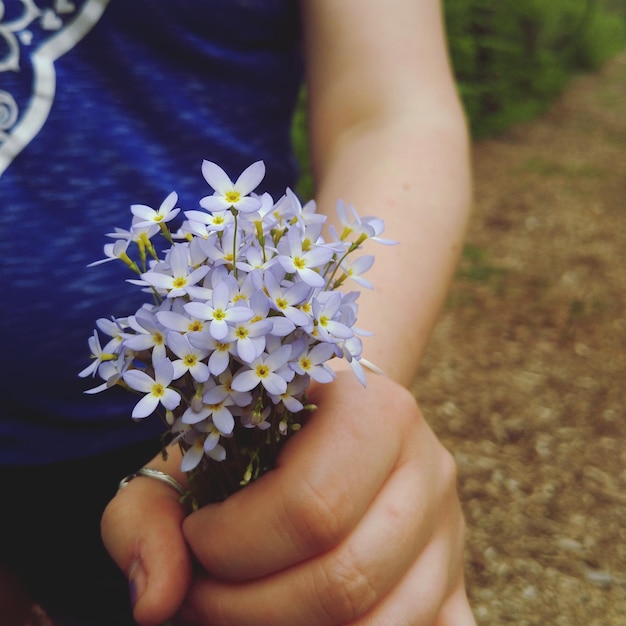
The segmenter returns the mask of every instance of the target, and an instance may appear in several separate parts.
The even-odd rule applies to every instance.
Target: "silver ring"
[[[118,487],[118,491],[127,486],[130,481],[137,477],[143,476],[163,482],[178,492],[180,496],[184,496],[188,492],[176,479],[162,471],[154,468],[144,467],[125,477],[121,480]]]

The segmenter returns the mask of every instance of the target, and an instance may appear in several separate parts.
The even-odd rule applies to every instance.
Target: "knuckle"
[[[332,624],[347,623],[360,617],[376,603],[379,594],[373,582],[367,575],[356,559],[347,554],[332,559],[319,573],[318,594],[320,605],[326,619]]]
[[[336,490],[326,490],[317,486],[310,480],[303,480],[298,483],[298,489],[290,492],[284,500],[285,514],[293,530],[295,541],[304,546],[312,553],[319,553],[336,546],[345,534],[345,524],[341,514],[341,503],[335,495]]]

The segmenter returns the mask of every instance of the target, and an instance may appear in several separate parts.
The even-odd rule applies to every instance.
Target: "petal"
[[[207,196],[202,199],[200,203],[203,208],[212,213],[218,212],[222,212],[227,209],[230,208],[231,204],[227,203],[221,195],[214,195],[212,196]]]
[[[205,159],[202,164],[202,173],[207,183],[216,191],[221,194],[223,194],[233,189],[233,184],[232,182],[224,170],[218,165]]]
[[[286,290],[284,296],[291,305],[301,304],[303,302],[308,299],[308,298],[311,293],[311,287],[304,283],[298,282],[293,285]]]
[[[335,377],[333,371],[329,369],[325,366],[319,366],[311,369],[308,373],[313,380],[320,383],[329,383],[333,381]]]
[[[287,387],[287,383],[282,377],[275,373],[271,373],[266,377],[260,380],[264,387],[270,394],[277,395],[281,395],[286,392]]]
[[[190,407],[182,414],[181,421],[185,424],[195,424],[200,422],[206,419],[210,414],[210,410],[206,407],[202,407],[201,411],[195,411]]]
[[[155,380],[164,386],[168,386],[171,382],[173,378],[174,371],[173,366],[170,360],[166,358],[162,358],[160,359],[156,359],[153,364],[155,372]]]
[[[291,355],[292,351],[292,345],[283,345],[272,352],[265,360],[266,365],[273,371],[277,370],[279,368],[287,362]]]
[[[159,208],[159,213],[163,215],[163,214],[167,214],[171,212],[174,208],[178,200],[178,194],[174,191],[173,191],[164,199]]]
[[[162,405],[167,409],[172,410],[180,404],[181,398],[180,394],[176,391],[172,389],[166,389],[164,395],[160,399]]]
[[[132,418],[137,419],[144,418],[152,414],[155,410],[158,404],[158,398],[151,394],[143,396],[135,406],[132,412]]]
[[[353,336],[353,332],[350,328],[343,324],[332,320],[326,323],[326,327],[327,331],[335,337],[343,339],[347,339]]]
[[[250,363],[258,356],[256,348],[253,342],[250,338],[242,338],[237,341],[237,353],[240,358],[246,363]]]
[[[249,320],[254,316],[254,312],[250,309],[244,306],[236,306],[229,308],[226,312],[226,318],[229,322],[238,323],[245,322]]]
[[[213,422],[216,428],[223,434],[228,435],[233,432],[234,426],[234,419],[231,413],[226,408],[222,408],[222,409],[215,411],[212,416]]]
[[[204,451],[208,453],[216,447],[218,443],[220,438],[220,434],[214,430],[205,438],[204,444]]]
[[[302,280],[308,285],[315,287],[323,287],[325,283],[325,279],[321,275],[315,271],[307,268],[299,269],[298,268],[297,273]]]
[[[305,254],[304,258],[308,267],[318,267],[323,265],[332,259],[334,252],[332,249],[322,246],[317,246]]]
[[[130,208],[133,215],[143,220],[149,221],[153,221],[156,214],[156,211],[152,208],[146,205],[140,204],[133,204]]]
[[[182,359],[178,359],[172,363],[174,370],[173,380],[176,380],[180,378],[189,370]]]
[[[199,302],[194,301],[185,304],[184,308],[187,313],[193,317],[202,320],[207,320],[212,318],[213,312],[213,308],[206,304]]]
[[[215,309],[226,309],[229,303],[231,291],[228,285],[225,281],[220,281],[214,286],[212,294],[212,304]]]
[[[287,318],[297,326],[306,327],[311,324],[311,317],[307,314],[300,310],[294,307],[287,307],[283,312],[286,318]]]
[[[207,404],[218,404],[224,400],[229,396],[228,392],[222,385],[216,386],[206,392],[203,396],[203,401]]]
[[[207,451],[207,455],[214,460],[219,462],[223,461],[226,457],[226,452],[222,445],[216,445],[211,451]]]
[[[229,328],[225,320],[215,320],[215,319],[210,322],[209,331],[212,337],[218,341],[224,339],[228,334]]]
[[[233,379],[231,384],[232,388],[238,391],[249,391],[256,387],[259,382],[259,378],[253,370],[249,369],[244,371],[237,374]]]
[[[261,208],[261,203],[258,199],[246,196],[240,199],[234,206],[240,213],[244,214],[248,214],[253,213],[257,211]]]
[[[247,167],[239,176],[234,186],[243,195],[247,195],[257,187],[265,176],[265,166],[264,162],[260,160]],[[260,200],[257,205],[260,209]]]
[[[173,351],[176,356],[182,359],[185,355],[189,353],[191,349],[190,345],[188,341],[184,336],[177,332],[171,331],[167,333],[167,344],[169,348]]]
[[[159,289],[171,289],[173,286],[173,277],[170,275],[157,272],[146,272],[141,275],[141,277],[146,283]]]
[[[295,323],[287,318],[280,316],[276,316],[271,319],[273,326],[270,334],[279,337],[285,337],[295,329]],[[307,318],[302,325],[306,325],[308,321],[308,316]],[[292,310],[297,311],[297,308]]]
[[[154,380],[144,372],[140,370],[133,369],[128,371],[123,374],[124,381],[133,389],[141,392],[150,393],[154,384]]]
[[[207,364],[201,362],[197,362],[193,367],[189,368],[189,370],[192,376],[197,382],[204,383],[209,379],[210,375],[210,371]]]
[[[189,272],[189,256],[187,246],[180,244],[175,244],[173,248],[170,251],[167,258],[173,276],[178,277],[186,276]]]
[[[224,372],[227,368],[229,364],[230,360],[230,356],[228,351],[224,350],[215,350],[210,356],[208,365],[211,373],[215,376],[218,376]]]
[[[320,343],[311,349],[308,356],[313,364],[317,365],[321,363],[325,362],[331,358],[335,351],[335,346],[332,344],[324,343]]]
[[[156,313],[157,320],[166,327],[166,328],[180,332],[184,332],[188,330],[191,319],[179,313],[171,311],[160,311]]]
[[[204,450],[202,445],[200,442],[196,442],[185,454],[181,462],[181,470],[184,472],[188,472],[196,468],[200,462],[204,454]]]

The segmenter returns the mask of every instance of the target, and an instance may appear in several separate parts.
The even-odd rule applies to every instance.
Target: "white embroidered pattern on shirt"
[[[37,134],[45,123],[54,100],[56,85],[55,61],[78,43],[96,25],[110,0],[53,0],[47,3],[34,0],[0,0],[0,177],[14,159]]]

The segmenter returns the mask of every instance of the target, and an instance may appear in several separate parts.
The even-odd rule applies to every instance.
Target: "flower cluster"
[[[86,392],[94,394],[119,384],[141,395],[131,414],[137,421],[162,410],[171,442],[178,442],[183,450],[182,468],[190,477],[202,474],[210,466],[230,458],[238,463],[232,485],[209,497],[219,500],[272,466],[263,448],[273,449],[300,425],[299,416],[307,406],[306,391],[311,380],[326,384],[335,377],[327,362],[336,357],[347,359],[358,378],[365,384],[361,363],[361,341],[355,327],[358,293],[338,289],[349,279],[364,287],[372,287],[363,276],[375,260],[370,255],[352,256],[368,238],[382,243],[383,222],[376,218],[359,218],[354,209],[338,201],[337,209],[341,230],[329,227],[329,241],[321,235],[326,216],[317,213],[313,200],[303,206],[290,188],[276,203],[270,195],[254,193],[264,176],[266,168],[261,160],[248,167],[234,183],[217,164],[204,160],[201,173],[214,192],[200,200],[201,210],[183,211],[184,220],[175,232],[167,226],[181,213],[173,191],[156,210],[144,205],[131,205],[132,223],[130,230],[117,229],[108,235],[114,241],[104,246],[105,258],[90,265],[119,259],[138,275],[129,281],[153,296],[139,310],[125,318],[99,319],[89,343],[93,361],[79,376],[97,376],[105,382]],[[159,233],[167,243],[161,254],[154,245]],[[98,330],[109,338],[103,347]]]

